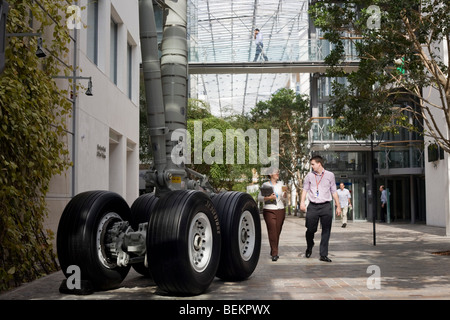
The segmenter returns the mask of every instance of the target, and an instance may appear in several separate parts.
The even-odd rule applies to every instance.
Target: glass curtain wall
[[[329,117],[328,110],[330,105],[331,85],[333,79],[316,76],[311,76],[311,120],[313,124],[310,134],[311,144],[314,153],[319,154],[326,159],[325,168],[335,173],[337,183],[344,182],[352,193],[352,200],[354,208],[351,218],[358,220],[364,220],[371,216],[371,205],[368,200],[368,191],[370,187],[369,179],[371,172],[370,150],[368,146],[368,141],[356,141],[350,136],[344,136],[332,133],[330,129],[335,121]],[[425,203],[416,199],[424,199],[424,157],[423,138],[420,133],[400,128],[397,134],[385,133],[376,138],[377,143],[375,151],[374,167],[377,193],[374,198],[377,214],[376,220],[380,220],[380,200],[381,194],[378,190],[381,185],[385,185],[391,191],[390,204],[390,213],[391,221],[408,221],[415,222],[425,220]],[[412,105],[412,100],[405,97],[392,105],[405,108]],[[406,112],[410,124],[420,128],[421,124],[410,114]],[[338,79],[341,83],[345,83],[345,79]]]
[[[282,0],[278,1],[268,0],[235,0],[231,1],[213,0],[189,0],[188,5],[188,21],[189,63],[204,63],[206,69],[209,64],[218,63],[222,64],[245,63],[262,65],[267,62],[263,59],[255,59],[256,51],[255,28],[260,29],[263,44],[262,51],[268,58],[267,63],[279,62],[310,61],[308,31],[309,24],[308,1],[304,0]],[[204,100],[209,104],[214,115],[223,117],[236,114],[244,114],[248,112],[255,106],[257,102],[269,99],[273,93],[282,88],[291,88],[300,92],[309,93],[309,81],[292,82],[291,74],[231,74],[196,74],[190,76],[190,97]]]

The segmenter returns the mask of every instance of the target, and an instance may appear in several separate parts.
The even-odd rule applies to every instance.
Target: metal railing
[[[332,132],[330,129],[334,124],[335,120],[330,117],[311,117],[310,120],[312,124],[310,131],[310,138],[312,143],[317,142],[321,143],[322,142],[334,142],[338,141],[345,142],[355,142],[352,136],[344,135]]]
[[[424,168],[424,142],[421,140],[404,140],[400,141],[387,141],[380,144],[380,150],[378,156],[378,165],[379,169],[388,169],[415,168]]]
[[[313,39],[278,39],[272,38],[264,42],[263,52],[271,62],[322,62],[326,56],[330,53],[332,46],[327,40],[319,39],[311,40]],[[189,62],[199,62],[203,63],[226,62],[230,63],[239,62],[253,62],[255,58],[256,47],[253,41],[239,41],[241,42],[231,41],[216,42],[213,44],[209,43],[203,45],[191,39],[189,42]],[[346,56],[345,62],[353,62],[358,60],[354,41],[350,40],[345,40]],[[257,62],[264,62],[263,56],[259,56]]]
[[[383,141],[379,142],[377,147],[378,170],[386,170],[412,168],[419,169],[424,168],[424,144],[423,140],[392,140],[390,141]],[[309,119],[312,123],[309,136],[310,145],[320,145],[327,146],[324,150],[328,149],[332,150],[333,145],[339,144],[354,145],[356,146],[362,143],[357,141],[350,135],[344,135],[332,132],[329,128],[334,125],[335,120],[330,117],[313,117]],[[370,140],[368,139],[361,144],[370,145]],[[374,140],[379,141],[379,137]]]

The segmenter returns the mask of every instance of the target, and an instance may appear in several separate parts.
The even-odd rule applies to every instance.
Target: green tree
[[[212,116],[209,104],[203,100],[190,98],[189,100],[188,98],[188,119],[191,120],[202,119],[212,117]]]
[[[309,151],[307,147],[308,139],[308,133],[311,127],[309,109],[309,101],[305,96],[297,94],[292,90],[284,88],[274,93],[269,100],[258,102],[255,108],[250,111],[250,118],[255,127],[260,129],[264,128],[268,129],[272,128],[279,129],[279,143],[280,179],[288,184],[292,183],[295,187],[298,195],[300,195],[303,179],[307,172],[305,164],[309,161]]]
[[[444,62],[444,56],[440,49],[442,43],[450,44],[450,2],[441,0],[409,0],[387,1],[383,0],[329,1],[325,0],[315,3],[309,10],[316,26],[324,32],[324,39],[330,41],[334,48],[325,60],[331,67],[326,76],[339,77],[347,77],[347,85],[335,81],[333,85],[333,102],[329,110],[336,121],[336,131],[343,134],[353,135],[357,138],[365,138],[374,132],[395,131],[400,126],[421,131],[435,139],[446,151],[450,153],[450,142],[447,132],[450,127],[450,89],[448,73],[448,66]],[[345,59],[347,42],[353,42],[360,60],[358,70],[349,74],[345,74],[336,66]],[[419,120],[417,124],[425,123],[424,127],[412,128],[406,121],[408,112]],[[394,105],[397,99],[410,99],[412,107],[399,108]],[[437,102],[432,100],[423,88],[432,88],[439,98]],[[443,129],[439,123],[438,118],[444,119],[447,129]],[[379,29],[373,22],[379,22]]]
[[[70,164],[64,140],[66,125],[64,120],[71,109],[71,104],[67,99],[68,91],[59,89],[51,77],[69,71],[60,65],[59,60],[64,60],[68,54],[69,35],[65,23],[66,1],[23,1],[9,0],[10,7],[7,23],[7,33],[41,33],[48,53],[46,59],[40,60],[35,55],[37,39],[33,37],[12,36],[7,38],[6,51],[6,67],[0,78],[0,249],[0,292],[13,285],[32,280],[41,275],[57,270],[57,265],[51,242],[53,236],[50,231],[44,229],[43,222],[47,214],[45,198],[50,179],[56,174],[62,173]],[[33,18],[34,29],[30,27]]]
[[[246,128],[236,127],[236,122],[232,121],[235,118],[225,119],[211,115],[209,104],[201,100],[189,99],[188,104],[188,119],[187,123],[188,131],[191,137],[191,163],[188,167],[202,174],[206,175],[213,186],[217,189],[245,191],[246,187],[251,181],[253,165],[249,163],[248,150],[248,141],[244,142],[245,154],[245,163],[239,164],[236,157],[233,153],[234,160],[232,164],[227,162],[227,131],[240,134],[236,129],[246,130]],[[204,152],[213,156],[217,156],[214,161],[205,161],[204,156]],[[211,129],[217,134],[210,139],[204,136],[205,132],[212,132]],[[195,139],[202,140],[201,150],[196,149],[200,146],[195,143]],[[202,155],[202,162],[198,161],[195,157],[195,152]],[[234,149],[237,152],[237,148],[242,147],[237,145],[237,141],[233,141]],[[195,131],[195,126],[201,129],[201,137],[199,137],[199,132]],[[222,154],[215,154],[220,149],[222,150]]]

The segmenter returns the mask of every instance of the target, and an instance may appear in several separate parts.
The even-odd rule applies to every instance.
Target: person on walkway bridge
[[[261,55],[263,57],[265,61],[268,61],[268,58],[264,52],[263,45],[263,36],[259,29],[255,29],[254,33],[254,37],[256,44],[256,51],[255,56],[253,62],[257,62]]]

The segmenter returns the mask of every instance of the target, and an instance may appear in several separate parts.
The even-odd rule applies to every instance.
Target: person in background
[[[381,203],[381,211],[380,213],[381,217],[381,222],[385,222],[387,211],[387,193],[384,185],[381,185],[379,189],[381,193],[381,199],[380,197]]]
[[[263,215],[267,228],[269,241],[271,249],[270,255],[272,256],[272,261],[277,261],[279,258],[279,251],[278,249],[280,236],[285,218],[285,203],[287,199],[286,187],[284,186],[282,182],[278,181],[279,177],[279,170],[275,169],[272,174],[269,175],[269,181],[264,182],[262,187],[270,187],[273,189],[273,193],[268,196],[263,196],[260,190],[257,200],[264,203],[263,210]]]
[[[304,180],[303,189],[301,199],[300,209],[306,212],[306,236],[307,248],[305,254],[306,258],[310,257],[312,253],[312,249],[314,245],[314,235],[317,230],[319,221],[320,221],[322,229],[320,247],[320,261],[333,262],[328,257],[328,247],[330,236],[333,216],[331,204],[331,200],[334,199],[336,206],[336,213],[339,217],[341,213],[341,208],[337,194],[335,175],[330,171],[324,169],[323,164],[323,157],[316,155],[309,160],[313,171],[308,173]],[[309,200],[308,208],[305,206],[306,196]]]
[[[342,228],[345,228],[347,225],[347,214],[350,207],[351,209],[351,195],[349,190],[345,188],[345,184],[341,182],[340,187],[337,191],[338,196],[340,204],[342,211]]]
[[[255,29],[254,33],[254,37],[256,45],[256,51],[255,56],[253,62],[257,62],[258,58],[259,58],[261,54],[265,61],[268,61],[268,59],[263,50],[263,36],[259,29]]]

